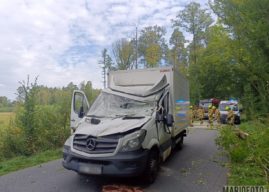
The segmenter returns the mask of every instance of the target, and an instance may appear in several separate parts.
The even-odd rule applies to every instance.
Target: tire
[[[176,148],[177,150],[181,150],[183,147],[184,140],[184,136],[179,136],[181,137],[180,141],[176,144]]]
[[[156,180],[158,173],[160,164],[160,160],[158,151],[155,149],[153,149],[149,154],[149,155],[146,166],[143,176],[143,181],[147,184],[152,184]]]
[[[240,117],[237,117],[235,120],[235,124],[240,125],[241,123]]]

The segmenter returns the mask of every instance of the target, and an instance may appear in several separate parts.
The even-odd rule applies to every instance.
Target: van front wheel
[[[183,148],[184,136],[182,136],[184,135],[180,136],[180,141],[176,144],[176,148],[177,150],[181,150]]]
[[[152,150],[149,155],[147,162],[146,167],[144,174],[144,181],[149,184],[153,184],[156,179],[159,169],[160,161],[159,156],[157,150]]]

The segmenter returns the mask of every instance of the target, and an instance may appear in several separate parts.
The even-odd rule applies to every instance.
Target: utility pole
[[[102,71],[102,75],[103,81],[102,80],[104,88],[106,88],[106,69],[107,65],[106,67],[107,59],[107,51],[108,50],[104,49],[102,51],[102,58],[99,62],[99,64],[101,64]]]
[[[137,33],[137,25],[136,28],[136,70],[138,67],[138,62],[137,64],[138,56],[138,46]]]
[[[103,70],[104,86],[105,89],[106,87],[106,52],[105,52],[104,56],[103,60],[104,58],[103,63],[104,63]]]

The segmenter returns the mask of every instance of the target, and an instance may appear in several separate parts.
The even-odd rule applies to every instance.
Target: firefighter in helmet
[[[209,105],[208,110],[208,123],[211,129],[212,128],[213,128],[214,112],[214,110],[212,105]]]
[[[228,111],[227,116],[226,122],[230,125],[233,126],[234,125],[234,121],[235,117],[233,110],[230,108],[232,107],[226,106],[225,110],[226,109]]]
[[[193,106],[189,106],[189,116],[190,126],[193,126],[194,116]]]
[[[214,113],[215,119],[217,123],[218,128],[219,127],[221,123],[221,114],[219,109],[217,108],[216,108]]]

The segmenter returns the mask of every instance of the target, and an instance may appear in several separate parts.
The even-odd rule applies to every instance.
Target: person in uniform
[[[204,114],[204,109],[201,107],[199,107],[198,111],[197,109],[198,118],[200,122],[200,124],[203,124]]]
[[[193,121],[196,121],[198,118],[198,113],[197,115],[198,107],[195,105],[194,104],[193,111]]]
[[[221,116],[220,112],[218,108],[216,108],[214,113],[215,119],[217,123],[217,127],[219,127],[221,124]]]
[[[234,124],[234,120],[235,118],[233,110],[229,107],[227,105],[226,110],[228,111],[227,118],[226,120],[229,125],[233,126]]]
[[[194,126],[193,125],[194,118],[193,120],[194,115],[193,106],[189,106],[189,118],[190,124],[189,122],[190,126]]]
[[[210,105],[208,108],[208,125],[212,130],[213,126],[214,114],[214,110],[212,106]]]

